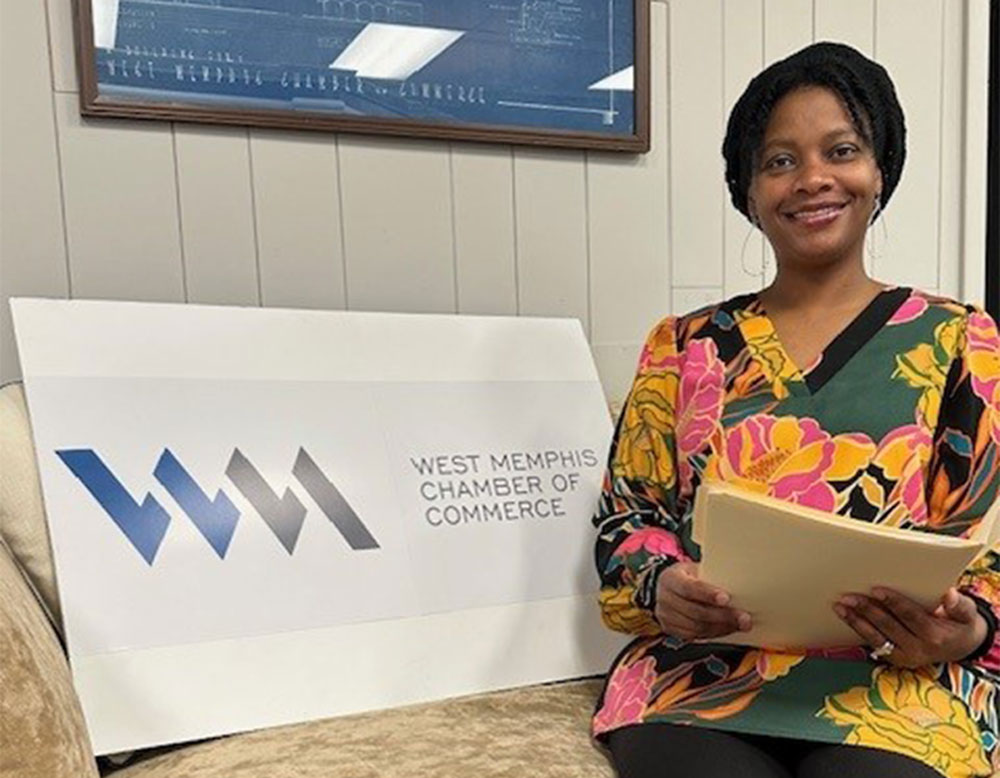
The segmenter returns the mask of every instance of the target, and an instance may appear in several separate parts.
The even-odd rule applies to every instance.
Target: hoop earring
[[[879,241],[881,245],[876,245],[878,229],[870,230],[866,236],[866,249],[869,259],[871,267],[873,271],[878,260],[882,257],[889,240],[887,221],[884,216],[880,221],[882,237]]]
[[[752,277],[758,275],[758,271],[754,269],[749,268],[746,263],[746,251],[748,243],[753,233],[752,228],[746,232],[741,248],[740,259],[741,268],[746,275]]]
[[[878,258],[874,245],[874,235],[870,231],[865,240],[865,252],[867,256],[867,265],[866,270],[872,275],[875,271],[875,264]]]
[[[741,267],[746,275],[750,277],[759,277],[762,289],[766,282],[767,261],[766,256],[767,252],[765,247],[761,246],[761,259],[759,270],[755,269],[753,270],[747,267],[745,254],[747,245],[753,231],[748,231],[745,235],[741,249],[740,258]],[[759,218],[754,210],[750,210],[747,215],[753,227],[757,229],[763,237],[763,229]]]
[[[868,221],[869,228],[875,221],[882,209],[881,202],[881,193],[877,193],[874,198],[873,203],[873,208]]]

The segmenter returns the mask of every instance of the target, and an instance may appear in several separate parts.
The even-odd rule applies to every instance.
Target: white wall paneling
[[[963,197],[961,271],[963,298],[982,304],[985,298],[985,274],[981,259],[986,253],[986,206],[989,45],[988,38],[990,8],[987,0],[966,0],[964,26],[964,111],[961,117],[963,137],[963,163],[961,174]]]
[[[849,44],[871,57],[874,51],[874,26],[875,0],[814,0],[814,36],[816,41],[833,41]]]
[[[626,391],[645,332],[665,313],[691,310],[711,301],[760,288],[774,273],[762,240],[729,205],[720,150],[727,114],[748,81],[761,67],[815,40],[844,40],[883,61],[898,85],[910,134],[908,166],[881,228],[874,230],[874,271],[879,278],[981,299],[985,198],[987,0],[652,0],[652,150],[639,156],[295,132],[212,128],[144,121],[81,121],[78,109],[71,0],[0,0],[3,106],[0,152],[0,297],[22,294],[225,303],[296,307],[572,316],[584,322],[609,396],[619,399]],[[0,380],[18,376],[7,304],[0,314]]]
[[[963,108],[964,63],[963,50],[963,11],[961,2],[944,2],[943,9],[941,79],[941,102],[939,114],[940,140],[940,166],[939,227],[937,258],[938,290],[942,294],[956,298],[963,297],[961,268],[963,196],[962,188],[963,142],[962,122],[955,119],[962,116]]]
[[[248,134],[246,129],[178,124],[175,128],[175,149],[178,195],[186,283],[187,301],[194,303],[256,305],[260,304]]]
[[[435,312],[455,312],[455,300],[451,190],[447,144],[432,142],[346,136],[339,138],[339,156],[348,304],[354,310]]]
[[[584,154],[576,151],[546,151],[526,148],[514,150],[514,180],[518,293],[518,310],[520,314],[565,316],[579,318],[589,333],[587,211]]]
[[[345,308],[344,267],[336,136],[320,134],[299,134],[253,129],[250,133],[250,148],[260,282],[262,304],[269,306],[340,309]]]
[[[725,204],[723,170],[720,150],[724,126],[722,105],[723,83],[723,5],[722,0],[674,0],[670,4],[669,82],[672,107],[670,114],[670,150],[671,254],[673,258],[673,284],[681,286],[721,286],[723,273],[723,216]]]
[[[169,123],[114,121],[90,122],[80,118],[77,94],[57,93],[55,99],[73,297],[157,301],[181,301],[185,300],[173,142]]]
[[[512,150],[504,147],[481,146],[470,144],[453,144],[451,152],[451,173],[456,273],[457,307],[460,313],[513,314],[517,312],[517,281],[515,245],[514,186]]]
[[[46,32],[45,8],[42,4],[2,2],[0,6],[0,92],[4,98],[0,118],[0,293],[0,301],[15,295],[66,297],[69,291],[57,145],[52,94],[49,88],[51,74],[47,48],[44,44]],[[0,379],[19,373],[9,307],[4,303],[0,308]]]
[[[769,64],[793,53],[814,40],[814,27],[813,4],[810,0],[764,0],[764,52],[765,64]]]
[[[876,10],[876,56],[893,76],[899,98],[907,115],[907,136],[908,158],[901,183],[889,204],[883,218],[888,237],[875,260],[875,273],[877,277],[929,289],[936,289],[938,281],[937,261],[928,261],[932,252],[936,257],[938,242],[940,179],[942,25],[943,13],[942,0],[879,0]]]
[[[51,83],[56,92],[77,92],[78,86],[75,58],[75,46],[73,0],[44,0],[49,20],[49,50],[52,62],[52,72]],[[23,3],[29,1],[37,5],[42,4],[43,0],[7,0],[8,3]]]

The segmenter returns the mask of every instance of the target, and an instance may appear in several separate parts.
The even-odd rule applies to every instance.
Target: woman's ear
[[[748,195],[747,202],[747,209],[750,220],[754,226],[760,229],[760,221],[758,216],[755,202],[752,196]]]

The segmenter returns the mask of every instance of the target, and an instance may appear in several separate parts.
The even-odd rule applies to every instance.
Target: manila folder
[[[985,546],[984,532],[967,539],[875,525],[714,483],[704,483],[697,492],[694,521],[694,538],[701,546],[700,578],[730,593],[733,606],[749,611],[753,619],[752,631],[729,634],[724,641],[737,644],[789,649],[845,647],[863,643],[857,634],[836,616],[831,605],[844,593],[869,593],[874,585],[894,589],[931,609]]]

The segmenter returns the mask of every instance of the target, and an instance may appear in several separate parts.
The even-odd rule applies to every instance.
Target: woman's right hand
[[[697,563],[684,561],[675,563],[662,572],[657,579],[655,617],[665,633],[687,641],[701,639],[717,638],[739,631],[748,631],[752,625],[751,614],[728,606],[730,599],[728,593],[699,579]]]

